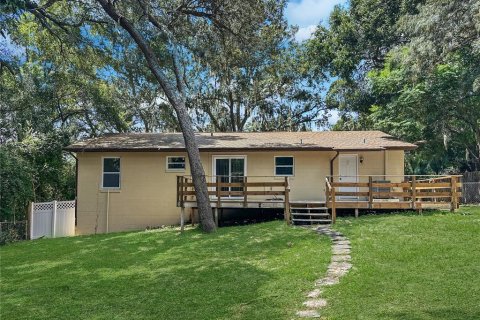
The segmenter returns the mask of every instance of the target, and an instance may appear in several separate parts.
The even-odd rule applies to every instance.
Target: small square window
[[[102,188],[120,189],[120,158],[116,157],[114,158],[103,158],[102,179]]]
[[[275,175],[278,176],[293,176],[294,174],[294,161],[293,157],[275,157]]]
[[[170,171],[185,171],[185,157],[167,157],[167,170]]]

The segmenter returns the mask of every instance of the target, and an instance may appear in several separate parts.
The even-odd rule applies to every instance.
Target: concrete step
[[[326,207],[309,207],[311,208],[305,207],[290,207],[292,211],[293,210],[328,210],[328,208]]]

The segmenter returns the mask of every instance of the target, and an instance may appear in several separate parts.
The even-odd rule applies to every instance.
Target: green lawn
[[[157,231],[126,233],[59,239],[46,239],[13,244],[1,248],[1,292],[0,319],[291,319],[304,300],[304,294],[312,289],[314,281],[325,273],[330,257],[330,241],[309,230],[286,227],[281,221],[247,226],[222,228],[215,234],[207,235],[193,229],[182,234],[176,230],[168,229]]]
[[[220,229],[215,235],[205,235],[194,229],[181,234],[175,229],[58,239],[47,239],[13,244],[1,248],[1,292],[0,319],[284,319],[293,319],[316,279],[323,276],[330,258],[330,241],[308,230],[286,227],[281,221],[261,224]],[[352,243],[353,268],[337,285],[325,289],[323,296],[330,305],[320,313],[327,319],[406,319],[410,320],[431,319],[480,319],[480,207],[466,207],[456,213],[426,212],[421,216],[413,213],[366,216],[359,218],[340,218],[334,227],[349,237]]]
[[[325,295],[329,303],[329,308],[321,313],[329,319],[406,319],[410,320],[431,319],[467,320],[480,319],[480,207],[467,207],[454,214],[435,212],[419,216],[415,214],[367,216],[356,219],[340,219],[335,227],[351,239],[353,268],[348,275],[341,279],[340,284],[326,290]]]

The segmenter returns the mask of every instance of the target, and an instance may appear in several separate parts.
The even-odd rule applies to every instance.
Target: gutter
[[[404,147],[390,147],[356,148],[343,149],[328,147],[286,147],[268,148],[256,147],[234,148],[204,148],[200,147],[199,152],[252,152],[289,151],[322,151],[353,152],[372,151],[395,150],[412,150],[416,148]],[[71,147],[63,149],[69,152],[141,152],[186,152],[185,147],[165,148],[123,148],[119,147],[107,148],[84,148]]]

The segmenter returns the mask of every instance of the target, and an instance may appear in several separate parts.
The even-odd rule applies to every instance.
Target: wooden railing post
[[[176,200],[177,206],[180,206],[180,176],[177,176],[176,189]]]
[[[329,202],[330,193],[328,181],[326,181],[325,186],[325,203],[327,208],[328,208]]]
[[[184,202],[189,199],[188,198],[187,192],[188,190],[188,178],[186,177],[184,177],[182,183],[182,192],[183,196],[182,197],[182,207],[184,207]],[[194,191],[194,186],[193,189]],[[196,199],[195,200],[196,202]]]
[[[245,209],[247,206],[247,178],[248,177],[244,176],[243,181],[243,196],[244,194],[243,205]]]
[[[290,214],[290,206],[289,195],[290,189],[288,181],[288,177],[285,177],[284,192],[285,199],[283,200],[285,201],[284,206],[284,215],[286,223],[289,224],[291,223]]]
[[[411,208],[414,209],[415,209],[416,195],[416,177],[414,176],[412,176],[411,183],[411,197],[412,195],[411,202]]]
[[[453,176],[452,175],[450,180],[451,186],[451,206],[450,211],[453,212],[454,212],[457,207],[457,177]]]
[[[371,176],[369,176],[369,208],[372,209],[373,207],[373,177]]]
[[[336,221],[336,203],[335,187],[332,187],[331,190],[330,195],[331,193],[331,205],[332,219],[332,223],[335,223]]]
[[[218,176],[216,176],[216,186],[217,208],[219,208],[221,203],[221,198],[220,181],[220,177]]]

